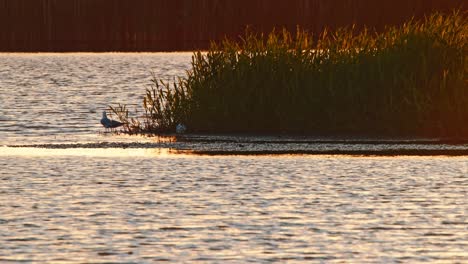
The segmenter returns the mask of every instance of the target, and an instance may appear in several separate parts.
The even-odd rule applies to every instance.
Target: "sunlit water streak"
[[[127,157],[149,157],[154,156],[161,157],[171,155],[180,154],[177,156],[182,156],[182,153],[178,153],[170,149],[156,148],[110,148],[72,148],[50,149],[31,147],[12,148],[10,147],[0,147],[0,157],[9,157],[13,156],[20,157],[50,157],[52,158],[58,156],[93,157],[105,157],[109,158],[114,157],[114,158]]]
[[[392,263],[401,262],[408,263],[425,262],[458,263],[468,262],[468,196],[468,156],[452,157],[435,156],[371,157],[335,155],[316,155],[198,156],[178,151],[187,149],[216,150],[305,148],[326,149],[388,149],[394,147],[416,148],[410,143],[400,145],[344,144],[291,142],[284,144],[233,141],[223,144],[204,142],[173,142],[152,138],[120,136],[99,133],[102,129],[99,123],[101,112],[109,103],[126,102],[133,106],[139,105],[145,88],[149,83],[151,69],[164,79],[183,74],[190,64],[190,54],[0,54],[0,262],[121,262],[152,263],[157,261],[230,263],[261,262]],[[467,146],[426,145],[418,148],[463,149]],[[27,145],[19,148],[5,147],[9,145]]]

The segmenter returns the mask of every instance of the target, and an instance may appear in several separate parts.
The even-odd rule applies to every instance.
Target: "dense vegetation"
[[[162,132],[173,131],[178,123],[184,123],[191,132],[211,132],[290,133],[401,136],[433,136],[468,137],[468,91],[467,84],[468,58],[468,22],[462,14],[456,12],[449,15],[435,14],[420,21],[409,21],[402,26],[389,27],[381,34],[369,29],[358,30],[354,27],[341,28],[335,31],[326,30],[318,36],[313,36],[299,28],[295,34],[282,30],[277,30],[267,35],[254,33],[247,30],[241,41],[227,40],[213,45],[207,53],[195,52],[192,58],[192,67],[186,77],[172,82],[164,82],[154,78],[152,87],[147,90],[143,104],[146,118],[139,120],[129,118],[126,108],[120,105],[113,109],[123,122],[128,122],[127,132]]]

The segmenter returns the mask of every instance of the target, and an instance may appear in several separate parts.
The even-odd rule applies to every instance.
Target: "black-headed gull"
[[[103,126],[107,129],[110,128],[110,129],[119,127],[125,124],[121,122],[109,119],[106,114],[106,111],[103,111],[102,119],[100,121]]]

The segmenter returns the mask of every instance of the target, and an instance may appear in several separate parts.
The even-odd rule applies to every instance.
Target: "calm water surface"
[[[109,141],[116,140],[97,133],[103,130],[99,122],[103,111],[110,105],[121,103],[129,104],[130,111],[141,105],[145,89],[149,86],[152,72],[162,80],[171,80],[177,76],[184,76],[191,63],[191,53],[118,53],[98,54],[88,53],[53,54],[49,53],[29,54],[0,54],[0,143],[6,144],[21,143],[44,143]]]
[[[139,105],[145,88],[149,83],[151,69],[163,78],[184,74],[190,63],[190,53],[142,54],[0,54],[0,147],[0,180],[0,262],[151,263],[157,262],[244,263],[248,262],[389,263],[468,263],[468,156],[450,157],[379,157],[314,155],[202,156],[179,153],[167,148],[136,148],[80,147],[52,149],[31,146],[36,144],[116,142],[154,142],[154,139],[104,135],[99,123],[101,112],[109,104],[120,102]],[[31,145],[12,149],[7,145]]]

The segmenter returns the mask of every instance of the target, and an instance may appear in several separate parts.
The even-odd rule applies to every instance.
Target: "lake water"
[[[128,104],[131,110],[141,105],[145,89],[150,84],[151,72],[163,80],[170,80],[177,76],[183,76],[190,65],[191,53],[168,53],[164,54],[138,53],[122,54],[118,53],[98,54],[58,54],[0,54],[0,143],[47,143],[103,141],[116,140],[103,135],[97,136],[98,132],[102,131],[102,127],[99,122],[103,111],[110,105],[121,103]]]
[[[337,142],[321,139],[270,137],[240,138],[227,136],[215,141],[201,137],[191,141],[155,138],[120,136],[104,133],[99,121],[102,112],[109,104],[126,103],[132,108],[138,107],[153,72],[164,80],[183,75],[190,65],[190,53],[72,54],[0,54],[0,262],[146,263],[163,262],[240,263],[253,262],[382,263],[468,263],[468,156],[403,156],[311,155],[305,154],[323,151],[369,151],[438,149],[464,151],[468,148],[467,144],[421,144],[413,142],[370,144],[363,142]],[[295,152],[300,154],[241,155],[246,154]],[[237,155],[219,155],[226,149]],[[197,150],[209,155],[197,155],[189,150]]]

